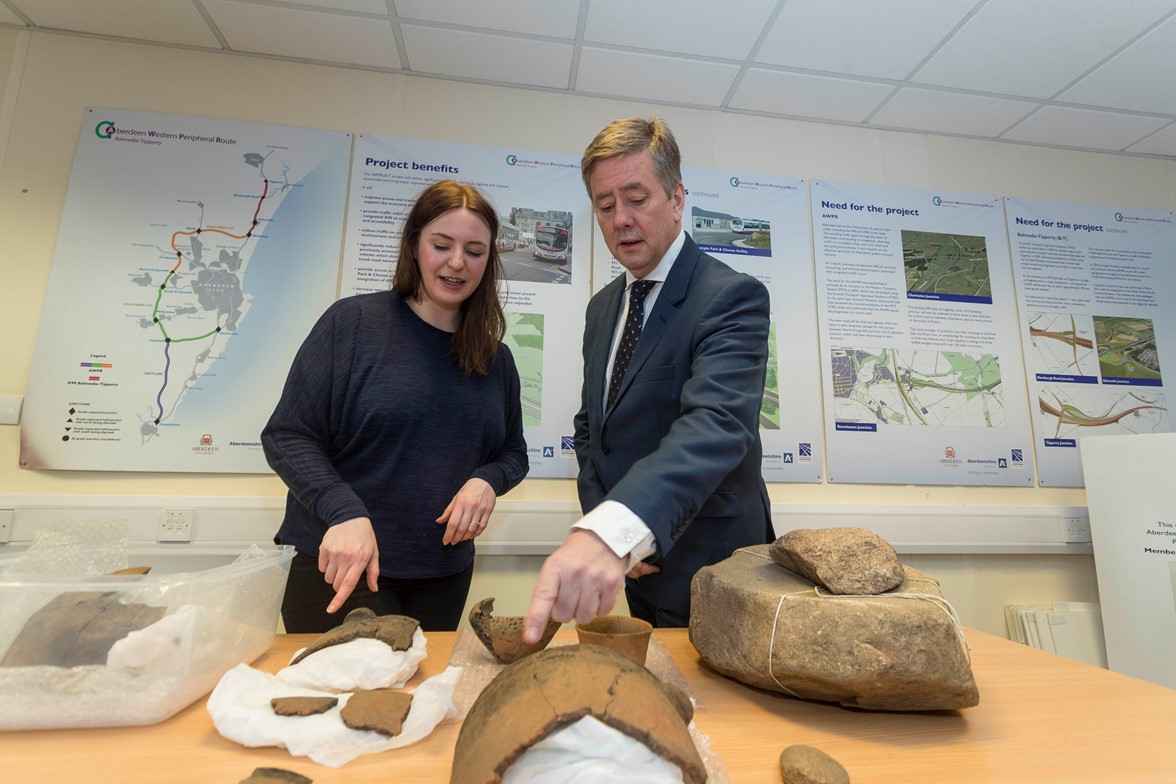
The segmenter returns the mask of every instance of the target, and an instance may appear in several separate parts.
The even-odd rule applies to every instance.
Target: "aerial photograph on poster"
[[[1161,386],[1161,375],[1153,321],[1147,318],[1102,316],[1094,315],[1093,319],[1095,340],[1097,344],[1099,369],[1105,384],[1133,384],[1149,386]]]
[[[769,327],[769,354],[767,364],[765,386],[760,416],[760,430],[779,430],[781,426],[780,421],[780,398],[776,323],[772,321]]]
[[[901,230],[903,257],[908,298],[936,299],[976,303],[992,303],[992,285],[989,270],[986,237],[923,231]]]
[[[541,313],[526,313],[506,311],[507,330],[503,340],[512,353],[520,379],[523,422],[524,426],[538,426],[542,424],[543,358],[545,315]]]

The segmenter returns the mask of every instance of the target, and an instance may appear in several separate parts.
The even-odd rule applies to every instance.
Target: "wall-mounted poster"
[[[259,435],[278,398],[295,352],[317,317],[334,299],[351,137],[345,133],[172,115],[89,108],[85,113],[66,196],[25,403],[21,434],[21,465],[32,468],[135,471],[268,472]]]
[[[341,295],[388,290],[395,269],[404,219],[419,193],[429,184],[446,178],[474,184],[491,200],[499,214],[499,235],[496,240],[505,276],[499,291],[508,317],[507,342],[520,373],[524,427],[532,477],[574,477],[578,469],[572,444],[573,418],[580,401],[580,344],[591,281],[589,241],[590,211],[575,156],[407,138],[359,135],[355,142],[344,247]]]
[[[767,286],[771,299],[768,369],[760,418],[760,432],[763,449],[762,471],[766,481],[819,482],[824,469],[820,423],[820,383],[806,182],[802,179],[683,166],[686,199],[681,223],[701,249],[737,270],[756,277]],[[597,227],[594,237],[594,291],[602,288],[624,269],[611,255]]]
[[[1032,485],[1031,442],[1012,279],[1000,199],[995,198],[891,187],[815,181],[811,190],[829,480],[839,482],[1022,486]]]
[[[1080,486],[1084,483],[1078,445],[1081,439],[1097,435],[1170,432],[1168,387],[1176,375],[1176,315],[1165,295],[1176,289],[1176,220],[1171,212],[1006,198],[1006,212],[1016,280],[1032,412],[1039,480],[1045,486]]]

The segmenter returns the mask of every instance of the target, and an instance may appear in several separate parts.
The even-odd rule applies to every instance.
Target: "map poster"
[[[351,139],[349,134],[215,119],[89,108],[84,115],[65,201],[25,400],[19,461],[23,467],[56,469],[268,473],[259,436],[277,401],[295,351],[321,313],[334,298]]]
[[[520,373],[524,429],[530,465],[529,477],[570,478],[578,471],[572,439],[574,415],[580,403],[582,321],[591,286],[589,239],[590,211],[575,156],[408,138],[360,135],[356,141],[352,166],[341,285],[343,296],[389,289],[398,256],[403,223],[417,196],[427,185],[445,178],[474,184],[498,209],[500,227],[496,241],[504,271],[500,292],[508,320],[506,339]]]
[[[763,449],[762,471],[766,482],[820,482],[823,472],[817,339],[806,184],[804,179],[683,166],[686,199],[681,223],[701,250],[741,272],[757,277],[768,287],[771,303],[768,368],[760,417],[760,432]],[[599,291],[624,270],[609,251],[597,227],[594,248],[594,291]]]
[[[1031,440],[1010,263],[1001,201],[997,198],[901,188],[816,181],[811,190],[829,480],[837,482],[1019,486],[1032,486]]]
[[[1096,435],[1170,432],[1169,387],[1176,378],[1176,319],[1169,296],[1176,287],[1176,222],[1171,212],[1006,198],[1006,217],[1016,279],[1039,480],[1043,486],[1083,486],[1084,480],[1078,445],[1081,439]]]

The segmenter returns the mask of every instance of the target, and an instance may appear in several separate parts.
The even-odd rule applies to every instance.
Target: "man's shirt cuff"
[[[616,555],[629,557],[629,568],[656,552],[656,542],[653,533],[645,523],[627,507],[617,501],[605,500],[573,525],[572,529],[582,529],[591,531],[598,535]]]

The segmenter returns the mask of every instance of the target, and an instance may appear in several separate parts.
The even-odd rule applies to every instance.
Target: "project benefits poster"
[[[92,108],[85,111],[63,211],[23,412],[20,465],[46,469],[268,473],[259,436],[277,401],[294,354],[313,323],[334,298],[351,139],[350,134],[204,118]]]
[[[829,480],[839,482],[1019,486],[1033,485],[1031,442],[1012,279],[1000,199],[896,187],[814,181],[811,190]]]
[[[1176,319],[1170,298],[1176,287],[1176,223],[1172,212],[1006,198],[1006,213],[1020,308],[1035,439],[1039,482],[1044,486],[1082,486],[1084,482],[1078,447],[1080,440],[1099,435],[1167,433],[1171,429],[1166,388],[1176,372]]]
[[[589,238],[590,209],[580,177],[578,160],[575,156],[408,138],[361,135],[356,138],[351,177],[341,285],[342,296],[388,290],[395,270],[404,220],[420,192],[431,183],[447,178],[470,183],[484,193],[499,212],[499,232],[496,243],[505,273],[499,290],[507,318],[506,345],[511,349],[521,378],[523,419],[531,477],[570,478],[578,471],[572,439],[573,419],[580,401],[582,323],[591,285]]]
[[[768,367],[760,418],[760,435],[763,448],[762,471],[766,482],[821,482],[823,470],[820,403],[820,379],[806,181],[802,179],[697,167],[682,167],[686,196],[681,224],[702,251],[766,284],[771,300]],[[597,228],[594,249],[594,290],[599,290],[624,270],[611,254]]]

